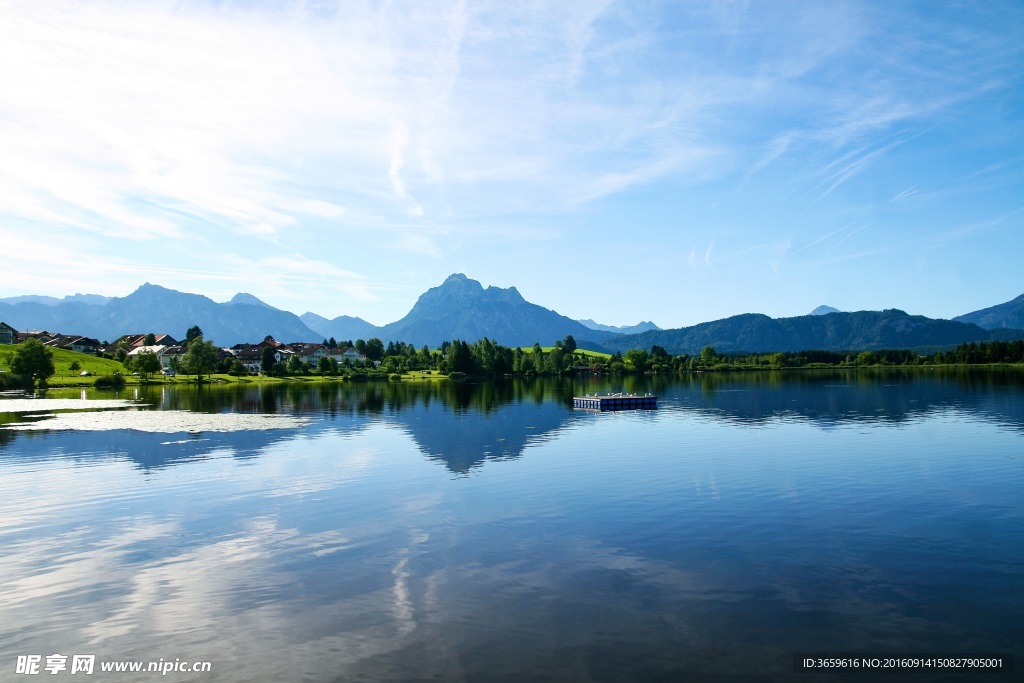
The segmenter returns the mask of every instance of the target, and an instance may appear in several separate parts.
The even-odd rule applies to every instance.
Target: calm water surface
[[[0,402],[0,680],[14,680],[17,655],[95,654],[98,660],[210,660],[210,674],[168,674],[164,680],[239,681],[522,680],[837,680],[827,674],[792,674],[792,654],[805,651],[1017,652],[1024,633],[1024,372],[805,373],[489,383],[318,384],[228,389],[157,388],[120,395],[138,402],[126,410],[261,413],[307,417],[305,425],[267,430],[154,432],[132,430],[13,431],[10,424],[50,418],[7,413]],[[659,410],[598,414],[572,410],[571,395],[599,391],[657,392]],[[107,680],[153,680],[154,674],[121,674]],[[46,680],[91,678],[42,672]]]

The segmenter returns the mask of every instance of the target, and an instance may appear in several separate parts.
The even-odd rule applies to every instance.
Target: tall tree
[[[302,375],[306,374],[308,367],[306,363],[296,354],[291,356],[287,364],[287,370],[289,374],[296,375]]]
[[[374,337],[367,341],[365,354],[367,358],[372,361],[377,361],[381,360],[384,354],[385,347],[379,338]]]
[[[182,358],[182,364],[188,373],[197,375],[197,382],[202,380],[202,375],[209,372],[215,367],[217,360],[217,349],[211,341],[204,341],[202,336],[195,336],[188,345],[188,350]]]
[[[710,346],[706,346],[702,348],[700,356],[702,361],[709,364],[713,363],[717,358],[717,354],[714,348]]]
[[[648,351],[641,349],[631,349],[626,353],[625,358],[626,362],[637,372],[642,372],[646,370],[649,362]]]
[[[20,345],[10,362],[10,369],[12,373],[24,375],[45,384],[46,380],[55,373],[52,350],[43,345],[38,339],[30,338]]]
[[[263,348],[261,359],[261,370],[266,375],[272,375],[277,361],[274,348],[268,346]]]
[[[146,382],[151,375],[161,370],[162,365],[156,353],[150,351],[138,354],[133,365],[134,369],[139,373],[141,381]]]
[[[191,345],[192,341],[197,338],[202,339],[203,333],[201,329],[198,325],[194,325],[188,329],[186,333],[185,346]]]

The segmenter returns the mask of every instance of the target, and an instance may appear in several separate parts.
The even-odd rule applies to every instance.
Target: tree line
[[[902,349],[844,352],[818,350],[766,353],[720,354],[708,345],[698,354],[670,354],[658,344],[649,350],[637,349],[608,356],[581,352],[571,334],[546,350],[537,344],[528,349],[504,346],[486,337],[472,343],[457,339],[444,342],[437,350],[396,341],[385,344],[376,338],[338,343],[332,338],[327,346],[353,347],[365,356],[366,361],[339,361],[325,356],[313,368],[294,355],[286,362],[277,362],[273,348],[265,347],[261,364],[264,374],[276,377],[314,375],[360,378],[394,376],[412,372],[428,371],[451,376],[561,376],[582,373],[615,374],[637,373],[680,374],[690,372],[798,368],[848,368],[853,367],[1012,364],[1024,363],[1024,340],[963,343],[953,349],[923,353]],[[172,372],[195,375],[198,382],[211,373],[242,375],[249,373],[242,363],[203,338],[202,330],[196,325],[186,332],[184,355],[169,360]],[[55,373],[51,350],[32,338],[19,345],[8,363],[11,373],[44,387],[47,379]],[[122,348],[116,354],[128,372],[138,373],[142,382],[163,369],[157,354],[149,352],[139,354],[132,360]]]
[[[561,376],[582,373],[618,374],[635,373],[681,374],[686,372],[797,368],[830,368],[886,366],[970,365],[1008,363],[1024,363],[1024,340],[965,343],[951,350],[922,353],[905,349],[842,352],[819,350],[788,352],[737,354],[720,354],[711,346],[704,347],[700,354],[669,354],[663,347],[655,345],[650,350],[636,349],[608,356],[586,353],[578,348],[570,334],[546,350],[536,343],[532,348],[506,347],[486,337],[472,343],[458,339],[444,342],[438,349],[391,341],[385,346],[377,339],[368,340],[363,348],[376,349],[366,362],[340,365],[328,358],[321,359],[318,367],[309,367],[296,357],[272,372],[283,375],[318,374],[331,375],[367,372],[371,374],[390,375],[421,371],[432,371],[447,375],[488,376]],[[359,349],[363,340],[344,344]]]

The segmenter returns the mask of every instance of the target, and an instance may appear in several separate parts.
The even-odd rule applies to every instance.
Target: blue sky
[[[0,2],[0,230],[4,254],[0,296],[86,292],[122,297],[146,281],[223,300],[242,290],[289,311],[358,316],[380,325],[404,316],[419,294],[455,271],[499,287],[516,286],[527,299],[573,317],[624,325],[647,319],[671,328],[748,312],[798,316],[823,303],[845,310],[896,308],[947,318],[1024,294],[1024,4],[1011,2],[549,2],[187,2],[189,1]]]

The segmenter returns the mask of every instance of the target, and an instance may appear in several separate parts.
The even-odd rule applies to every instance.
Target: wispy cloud
[[[1012,27],[1023,15],[1012,1],[991,9],[882,8],[865,3],[640,5],[609,0],[571,0],[550,4],[452,0],[422,3],[357,0],[349,2],[59,0],[34,4],[0,0],[0,227],[32,233],[49,244],[75,243],[79,258],[110,267],[93,271],[98,290],[120,289],[140,264],[154,274],[193,270],[204,286],[239,282],[246,266],[274,256],[287,259],[267,288],[283,294],[304,259],[341,283],[337,290],[302,279],[307,296],[369,301],[398,267],[437,277],[412,258],[427,257],[438,271],[465,271],[467,254],[491,270],[540,261],[539,242],[554,255],[598,243],[615,252],[637,238],[632,226],[639,221],[652,243],[696,244],[685,260],[700,269],[757,250],[776,270],[816,245],[834,254],[876,217],[906,239],[936,212],[969,194],[1002,215],[1021,177],[1020,143],[1004,104],[1019,88],[1023,49]],[[42,251],[28,244],[0,281],[36,289],[47,280],[32,274],[50,264]],[[802,227],[833,222],[862,226],[820,237],[801,238]],[[682,224],[662,219],[714,205],[720,208]]]

